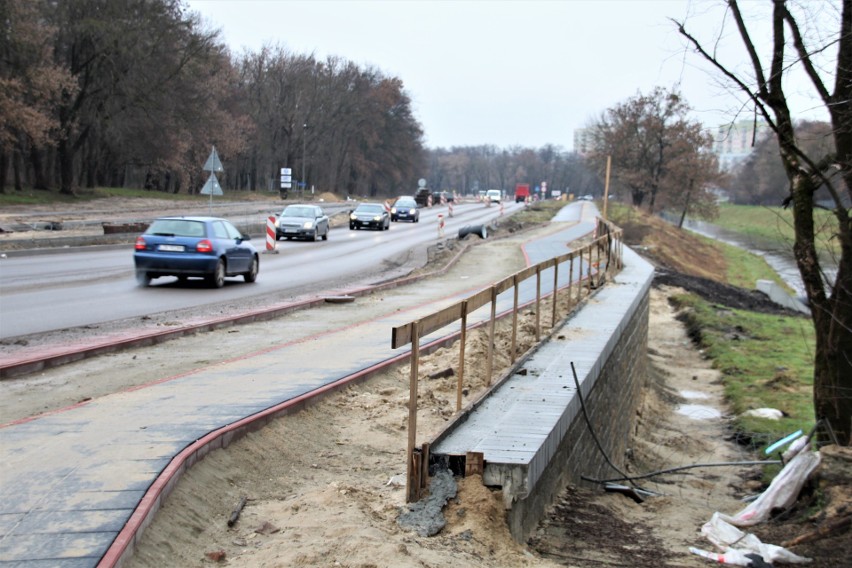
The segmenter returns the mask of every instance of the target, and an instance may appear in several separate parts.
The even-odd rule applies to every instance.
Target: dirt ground
[[[734,514],[746,505],[738,499],[760,491],[757,469],[739,466],[703,469],[654,478],[641,485],[662,495],[639,504],[622,495],[591,489],[567,488],[528,542],[521,546],[508,535],[500,492],[484,487],[478,477],[459,480],[459,493],[444,510],[447,526],[435,537],[422,537],[399,527],[397,517],[404,508],[404,449],[406,445],[407,370],[404,366],[333,396],[295,416],[287,417],[223,450],[215,452],[189,471],[145,534],[130,567],[203,566],[215,561],[230,566],[341,566],[352,567],[465,565],[514,567],[553,566],[702,566],[708,562],[688,553],[688,546],[713,549],[698,532],[714,511]],[[725,416],[720,376],[691,344],[667,300],[669,288],[652,291],[649,351],[653,369],[638,412],[628,471],[633,474],[694,463],[725,462],[753,459],[727,439],[726,419],[703,417],[715,410]],[[438,431],[452,413],[454,378],[421,382],[419,425],[422,432]],[[441,351],[424,358],[424,374],[455,365],[455,350]],[[229,529],[226,520],[242,497],[249,499],[238,522]],[[484,353],[484,337],[471,337],[473,361]],[[469,389],[481,389],[481,377],[471,375]],[[815,566],[841,566],[830,561]]]
[[[219,565],[253,567],[315,566],[372,567],[502,566],[507,568],[557,566],[691,567],[709,564],[688,552],[688,547],[713,548],[700,534],[700,527],[716,511],[734,514],[746,505],[739,498],[762,491],[757,468],[740,466],[689,470],[641,482],[644,488],[661,494],[640,504],[623,495],[572,486],[561,494],[544,521],[526,543],[518,544],[508,533],[500,492],[483,486],[477,477],[458,480],[458,495],[445,508],[446,527],[434,537],[423,537],[400,528],[396,519],[404,508],[404,471],[407,430],[408,367],[401,366],[339,393],[209,455],[187,472],[147,530],[128,566],[136,568]],[[666,297],[676,290],[663,285],[652,290],[649,333],[649,355],[652,369],[639,406],[627,469],[633,474],[700,462],[723,462],[754,458],[730,441],[720,376],[691,344]],[[115,376],[118,354],[83,363],[75,370],[56,371],[16,382],[13,401],[2,413],[29,400],[27,414],[97,395],[91,384]],[[439,431],[454,412],[455,378],[421,380],[418,425],[424,436]],[[812,566],[848,566],[851,550],[849,532],[792,549],[815,560]],[[824,516],[799,514],[754,531],[774,544],[808,531]],[[202,336],[184,338],[152,349],[172,349],[174,360],[156,372],[175,374],[210,363],[179,356],[193,351],[191,341],[206,341]],[[471,394],[483,388],[484,378],[475,371],[486,349],[486,339],[476,331],[468,337],[466,387]],[[422,359],[423,375],[457,365],[455,350],[441,350]],[[534,313],[526,312],[520,344],[532,345]],[[458,270],[483,267],[482,258],[474,254],[460,262]],[[227,520],[243,496],[248,500],[233,528]],[[251,337],[247,327],[236,333],[224,329],[236,343]],[[833,484],[848,496],[848,476]],[[108,392],[128,385],[98,386]],[[506,271],[517,258],[497,268]],[[842,507],[835,517],[850,513]]]

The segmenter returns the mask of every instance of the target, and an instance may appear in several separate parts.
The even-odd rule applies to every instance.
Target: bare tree
[[[778,140],[774,135],[764,137],[756,142],[750,155],[734,174],[736,182],[728,187],[731,200],[737,203],[752,205],[779,205],[789,194],[789,181],[780,156]],[[834,144],[831,124],[820,121],[797,121],[796,128],[797,139],[807,155],[821,155],[834,153]],[[823,188],[815,197],[820,202],[831,201],[827,191]],[[842,179],[837,179],[838,183],[843,184]]]
[[[852,226],[847,206],[852,186],[852,0],[841,0],[836,28],[827,28],[824,23],[809,25],[808,13],[799,11],[795,17],[792,11],[796,6],[785,0],[773,0],[771,19],[771,49],[768,68],[764,64],[754,41],[764,39],[753,37],[737,0],[727,0],[727,6],[751,65],[751,76],[739,73],[718,56],[715,47],[709,48],[691,33],[683,22],[674,21],[680,32],[694,49],[727,81],[747,97],[774,132],[778,140],[779,154],[789,181],[789,194],[782,204],[792,208],[795,237],[793,251],[811,309],[816,338],[814,373],[814,403],[816,418],[827,422],[840,444],[849,445],[852,440]],[[793,68],[803,71],[809,81],[813,92],[830,116],[835,151],[811,155],[805,149],[794,127],[785,80]],[[841,252],[834,281],[827,277],[818,254],[815,236],[815,193],[823,185],[831,197],[831,211],[835,220],[834,235]],[[826,9],[812,16],[825,19],[837,5],[828,2],[811,4],[810,8]],[[845,193],[835,181],[835,171],[845,182]],[[834,48],[838,54],[832,66],[825,65],[826,57],[830,63]],[[832,33],[829,39],[819,39],[830,29]],[[820,438],[827,440],[830,436],[824,429]],[[828,86],[833,74],[833,93]],[[787,60],[790,51],[795,60]]]
[[[75,87],[70,74],[53,63],[51,40],[57,30],[44,21],[36,5],[26,0],[6,0],[0,4],[0,22],[3,40],[0,44],[0,193],[5,185],[7,166],[10,160],[14,162],[16,189],[21,189],[23,175],[21,171],[26,156],[38,152],[41,147],[50,142],[50,132],[58,126],[55,110],[59,102],[59,93],[63,90],[73,91]],[[47,188],[40,167],[34,171],[38,179],[33,185],[40,188]]]
[[[590,159],[602,172],[608,156],[611,157],[613,179],[630,190],[633,204],[637,207],[646,206],[650,212],[658,211],[670,203],[692,204],[693,212],[713,214],[709,190],[719,178],[718,162],[707,157],[713,141],[701,124],[688,118],[689,106],[679,93],[656,87],[651,94],[635,96],[607,110],[593,127],[597,133]],[[697,203],[705,203],[708,207],[697,208]]]

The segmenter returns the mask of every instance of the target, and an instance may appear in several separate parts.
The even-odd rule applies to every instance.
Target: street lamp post
[[[301,180],[303,184],[303,192],[307,188],[306,177],[306,134],[308,126],[305,122],[303,125],[303,148],[302,171]]]

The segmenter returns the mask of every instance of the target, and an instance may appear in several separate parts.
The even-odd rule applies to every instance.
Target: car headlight
[[[312,228],[313,226],[313,222],[309,221],[308,221],[304,223],[303,228],[308,230]]]
[[[355,220],[357,220],[357,216],[353,213],[350,215],[350,219],[354,221]]]
[[[391,210],[392,215],[397,213],[397,210],[394,206]]]
[[[381,215],[377,215],[372,219],[375,221],[381,221],[382,217]]]
[[[410,214],[415,214],[417,211],[417,209],[415,208],[410,208],[409,211]]]

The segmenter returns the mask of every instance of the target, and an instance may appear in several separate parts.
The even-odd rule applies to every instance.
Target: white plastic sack
[[[752,552],[758,554],[768,563],[784,562],[789,563],[810,563],[811,559],[799,556],[782,547],[764,543],[757,537],[750,533],[745,533],[722,519],[718,512],[713,514],[712,519],[703,525],[701,531],[706,538],[727,555],[731,549],[735,549],[745,554]]]
[[[690,552],[718,564],[748,567],[752,565],[752,560],[746,557],[744,553],[733,549],[729,549],[722,553],[716,553],[700,549],[693,547],[689,547]]]
[[[794,457],[773,480],[766,491],[744,509],[732,517],[720,514],[721,519],[735,526],[752,526],[768,519],[773,509],[785,509],[790,507],[797,497],[803,485],[820,463],[820,456],[818,452],[804,451]]]

